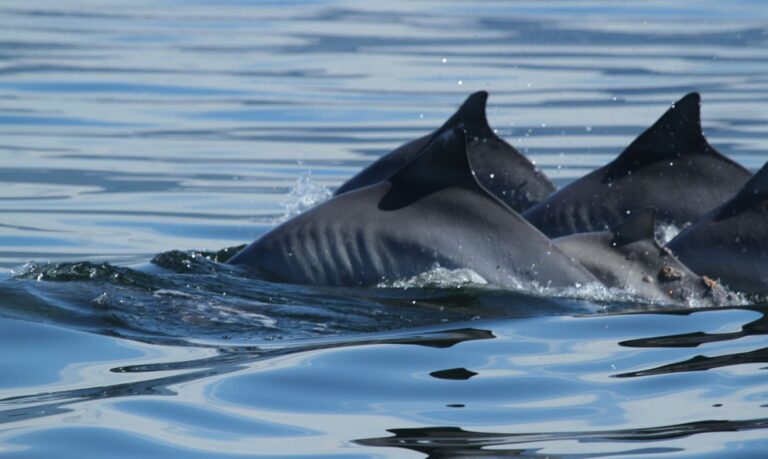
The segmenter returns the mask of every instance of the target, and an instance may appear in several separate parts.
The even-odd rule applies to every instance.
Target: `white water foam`
[[[627,290],[616,288],[610,288],[598,283],[577,284],[572,287],[559,287],[543,286],[536,282],[531,282],[521,290],[525,293],[541,297],[551,297],[579,299],[598,302],[645,302],[631,289]]]
[[[448,269],[435,264],[430,270],[407,279],[398,280],[391,282],[382,282],[376,286],[380,288],[403,288],[401,289],[430,287],[437,288],[462,288],[466,287],[499,288],[488,284],[487,280],[471,269]],[[587,284],[564,288],[559,288],[544,286],[536,282],[525,282],[517,281],[512,290],[538,297],[576,298],[600,302],[628,302],[637,301],[638,297],[633,292],[614,288],[608,288],[600,284]]]
[[[425,272],[407,279],[398,280],[393,282],[385,282],[381,283],[376,287],[385,288],[400,288],[404,289],[425,287],[442,288],[458,288],[470,286],[485,286],[489,283],[481,276],[470,269],[449,269],[436,265],[429,270]]]
[[[636,291],[629,289],[610,288],[598,283],[577,284],[572,287],[553,287],[535,282],[524,282],[518,281],[512,290],[534,296],[546,298],[566,298],[590,301],[600,303],[627,303],[660,306],[676,305],[691,308],[699,308],[720,305],[716,299],[691,296],[682,302],[668,301],[653,301],[643,297]],[[491,285],[481,276],[470,269],[449,269],[436,265],[427,271],[407,279],[398,280],[391,282],[382,282],[376,286],[380,288],[461,288],[470,287],[490,289],[498,288]],[[737,306],[750,304],[749,300],[743,295],[725,291],[728,305]]]
[[[564,288],[556,288],[545,286],[541,286],[536,283],[531,283],[527,288],[521,289],[526,293],[533,295],[545,297],[555,297],[579,299],[603,303],[629,303],[656,306],[682,306],[694,309],[699,308],[717,306],[742,306],[752,304],[744,294],[735,292],[719,284],[720,293],[711,297],[703,297],[696,295],[691,295],[683,301],[676,301],[672,299],[660,301],[656,301],[643,297],[633,289],[609,288],[603,285],[593,283]]]
[[[686,227],[684,226],[681,228],[673,224],[669,224],[665,225],[657,225],[655,233],[655,236],[657,240],[661,245],[665,245],[669,242]]]
[[[273,223],[278,224],[283,222],[331,198],[333,194],[329,188],[314,181],[310,172],[308,171],[301,174],[297,180],[295,187],[288,193],[283,203],[281,203],[285,210],[284,214],[276,219]]]
[[[544,286],[536,282],[522,282],[518,281],[512,290],[534,296],[548,298],[556,297],[563,298],[579,299],[603,303],[616,302],[640,302],[648,304],[633,292],[615,288],[609,288],[599,284],[593,283],[564,288]],[[382,282],[376,286],[380,288],[400,288],[404,289],[413,288],[464,288],[468,287],[485,288],[499,288],[489,284],[482,276],[470,269],[447,269],[435,264],[430,270],[410,278],[389,282]]]

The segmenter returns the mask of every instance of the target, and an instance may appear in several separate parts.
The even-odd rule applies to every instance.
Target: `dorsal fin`
[[[656,209],[651,207],[633,210],[628,218],[616,226],[611,231],[614,235],[612,243],[619,246],[642,240],[651,239],[655,239],[655,231]]]
[[[466,133],[460,129],[450,129],[433,139],[422,151],[419,155],[392,175],[389,181],[394,185],[433,188],[442,188],[453,185],[464,184],[468,181],[474,181],[467,154],[466,143]]]
[[[503,142],[493,131],[488,124],[485,112],[488,95],[487,91],[478,91],[468,96],[457,110],[442,126],[432,133],[405,144],[380,158],[343,184],[336,190],[335,195],[342,194],[352,190],[385,180],[421,153],[426,146],[442,134],[453,129],[462,129],[467,132],[467,139],[493,139]],[[510,146],[506,145],[524,161],[528,161]]]
[[[694,92],[688,94],[674,104],[649,128],[639,136],[622,152],[620,156],[609,165],[607,179],[616,179],[624,176],[644,166],[658,161],[671,160],[687,155],[717,153],[707,142],[702,132],[700,110],[700,95]]]
[[[468,140],[477,137],[483,138],[494,136],[493,130],[490,127],[486,117],[486,105],[489,94],[485,91],[479,91],[470,95],[459,108],[438,130],[438,135],[449,129],[459,128],[464,130],[467,134]]]
[[[744,186],[733,198],[721,207],[714,219],[719,220],[730,217],[749,209],[758,204],[768,199],[768,161]]]
[[[389,180],[391,186],[389,190],[379,203],[379,207],[383,210],[392,210],[409,204],[427,195],[444,188],[454,186],[478,186],[469,164],[466,146],[466,135],[462,129],[451,129],[434,138],[423,150],[419,155],[392,175]]]

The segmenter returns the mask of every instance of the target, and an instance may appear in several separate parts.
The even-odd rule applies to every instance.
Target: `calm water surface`
[[[328,196],[330,190],[383,153],[440,125],[472,90],[489,90],[490,123],[561,186],[610,160],[674,101],[691,90],[702,92],[705,134],[718,149],[754,171],[768,160],[768,10],[762,1],[604,2],[272,2],[164,1],[0,2],[0,398],[0,456],[10,458],[435,457],[763,457],[768,446],[768,305],[755,303],[720,309],[663,307],[630,303],[619,297],[547,298],[468,284],[459,276],[427,279],[394,289],[322,289],[259,282],[221,264],[231,248],[251,241],[287,217]]]

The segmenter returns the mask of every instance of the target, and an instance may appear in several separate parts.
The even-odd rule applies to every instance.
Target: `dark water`
[[[282,219],[328,196],[329,190],[386,151],[439,125],[472,90],[490,90],[489,118],[493,126],[561,185],[610,160],[686,91],[702,92],[705,134],[718,149],[754,171],[768,159],[768,10],[762,2],[497,2],[251,2],[192,1],[22,2],[0,4],[0,353],[0,454],[3,458],[266,457],[764,457],[768,442],[768,305],[754,302],[719,309],[637,304],[614,292],[583,292],[579,299],[503,291],[475,284],[467,273],[444,273],[381,289],[324,289],[265,283],[221,263],[234,247],[253,240]]]

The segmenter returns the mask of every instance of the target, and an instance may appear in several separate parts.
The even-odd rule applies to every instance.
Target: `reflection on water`
[[[132,373],[164,374],[169,372],[183,370],[187,372],[174,375],[101,386],[40,393],[28,396],[19,396],[3,398],[0,402],[9,407],[20,406],[22,407],[0,412],[0,424],[15,422],[46,416],[50,416],[70,412],[64,407],[78,402],[120,397],[153,395],[164,396],[178,394],[169,387],[180,384],[222,375],[244,369],[248,365],[263,360],[272,359],[292,354],[323,349],[380,344],[410,344],[438,348],[447,348],[464,341],[493,338],[491,331],[475,329],[455,329],[416,334],[385,336],[378,338],[374,337],[347,341],[333,341],[310,344],[299,344],[263,349],[256,347],[217,347],[215,356],[188,361],[175,361],[166,363],[134,365],[112,368],[111,372],[123,374]]]
[[[643,456],[683,452],[682,448],[668,447],[644,447],[642,441],[669,440],[705,433],[729,432],[764,428],[768,427],[768,418],[742,422],[720,421],[705,421],[686,424],[639,429],[608,431],[504,434],[465,431],[455,427],[411,429],[390,429],[394,437],[359,440],[362,445],[406,448],[426,454],[431,458],[480,457],[539,457],[544,454],[542,445],[548,442],[627,443],[631,445],[622,450],[605,453],[588,453],[588,457],[612,456],[616,454]],[[521,448],[509,448],[510,445],[527,445]]]
[[[19,382],[28,387],[15,389],[6,376],[0,383],[1,425],[15,427],[0,434],[5,450],[14,453],[13,445],[51,444],[69,421],[87,428],[97,417],[99,427],[143,439],[126,446],[127,451],[140,451],[151,441],[153,455],[168,450],[210,457],[244,453],[264,441],[271,451],[289,455],[336,453],[334,442],[353,442],[361,448],[391,448],[413,450],[433,457],[582,455],[662,455],[676,451],[694,455],[717,452],[733,443],[758,452],[764,440],[768,388],[759,370],[768,360],[734,361],[729,365],[705,368],[692,362],[695,355],[743,355],[760,346],[765,335],[734,334],[704,350],[674,342],[674,335],[684,340],[692,327],[710,335],[765,320],[765,308],[700,311],[693,313],[512,319],[477,322],[478,327],[461,329],[446,327],[343,338],[236,345],[201,341],[192,347],[146,344],[14,321],[3,323],[3,346],[16,339],[12,330],[45,339],[66,350],[35,372],[59,365],[66,377]],[[667,339],[668,346],[651,348],[625,345],[619,341],[630,336],[636,341]],[[123,350],[123,367],[100,361],[114,355],[115,344]],[[27,359],[51,355],[43,345],[25,351]],[[284,443],[295,436],[307,437],[307,441]],[[85,345],[98,350],[89,355],[81,353]],[[647,334],[654,328],[661,338]],[[98,448],[90,454],[108,451]]]
[[[32,1],[0,5],[0,267],[0,454],[4,457],[269,457],[652,456],[703,457],[760,456],[766,445],[766,305],[727,309],[666,311],[605,296],[584,300],[533,296],[454,281],[376,289],[317,289],[262,282],[220,262],[287,216],[325,198],[338,184],[393,147],[434,130],[473,90],[489,90],[489,123],[560,186],[609,161],[672,102],[691,90],[703,93],[703,126],[713,146],[753,171],[764,164],[768,147],[768,11],[760,1],[651,3],[647,2],[392,2],[364,4],[334,1],[256,2],[195,0],[75,2]]]

